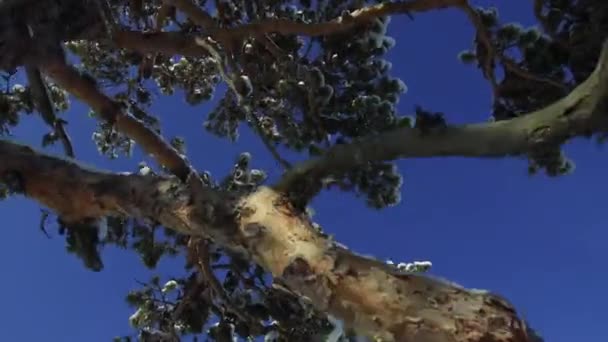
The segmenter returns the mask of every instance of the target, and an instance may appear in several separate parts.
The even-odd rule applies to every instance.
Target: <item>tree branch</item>
[[[463,8],[469,6],[467,1],[461,0],[415,0],[406,2],[386,3],[367,7],[353,11],[347,17],[340,17],[324,23],[301,23],[285,19],[268,19],[231,28],[222,28],[216,25],[213,17],[189,0],[165,0],[166,4],[174,6],[183,12],[198,25],[205,29],[206,33],[225,44],[251,36],[263,37],[266,42],[267,34],[275,32],[286,35],[293,34],[312,36],[328,35],[346,32],[356,26],[367,23],[373,19],[380,16],[413,12],[422,12],[456,6]],[[121,30],[114,32],[114,42],[118,47],[137,51],[142,53],[159,52],[171,55],[177,54],[195,57],[208,56],[208,52],[203,48],[197,45],[192,36],[179,32],[152,32],[144,33],[136,31]],[[469,8],[468,15],[475,14],[473,9]],[[488,39],[484,39],[484,44],[490,43]],[[276,54],[276,47],[271,48]]]
[[[136,51],[144,54],[149,53],[162,53],[168,55],[181,55],[191,57],[202,57],[209,56],[207,50],[196,44],[193,36],[179,32],[144,32],[134,31],[123,30],[114,32],[114,42],[117,47]]]
[[[166,4],[171,5],[184,12],[192,21],[198,25],[200,25],[203,29],[208,31],[216,29],[216,24],[213,17],[190,0],[162,0]]]
[[[608,115],[605,110],[608,100],[608,41],[604,45],[595,70],[588,78],[564,98],[545,108],[510,120],[439,128],[428,134],[424,134],[415,128],[405,127],[374,136],[365,137],[352,144],[335,146],[327,150],[322,157],[305,162],[292,168],[275,187],[278,191],[288,191],[305,180],[315,179],[319,180],[327,176],[339,174],[359,165],[374,161],[392,160],[402,158],[449,156],[472,157],[500,157],[526,154],[540,147],[551,145],[559,145],[576,136],[585,136],[597,132],[602,132],[608,130]]]
[[[556,42],[562,47],[567,47],[568,43],[562,39],[559,38],[554,29],[552,29],[545,15],[543,15],[543,8],[545,4],[545,0],[533,0],[533,11],[535,17],[541,25],[542,30],[551,38]]]
[[[214,207],[210,210],[208,202],[192,201],[192,191],[177,179],[152,175],[116,174],[86,168],[74,162],[45,155],[26,146],[0,139],[0,182],[9,174],[18,179],[25,195],[56,211],[64,220],[71,221],[113,215],[152,219],[169,228],[191,236],[209,237],[224,248],[241,253],[247,258],[257,263],[298,294],[307,296],[317,308],[343,320],[346,328],[354,330],[357,334],[387,341],[514,342],[531,342],[536,341],[510,304],[498,296],[482,291],[465,289],[455,284],[420,274],[404,273],[391,265],[360,256],[335,244],[319,234],[308,217],[297,213],[281,194],[267,187],[261,187],[235,202],[226,194],[219,194],[237,215],[218,217],[226,208]]]
[[[512,59],[506,56],[500,56],[499,58],[502,63],[506,69],[512,72],[520,77],[524,79],[530,80],[541,83],[545,83],[562,90],[565,92],[569,89],[567,86],[561,82],[548,78],[536,75],[518,66],[516,62]]]
[[[35,106],[43,120],[52,130],[62,143],[66,155],[73,158],[75,157],[73,146],[70,138],[63,125],[63,121],[58,119],[55,114],[54,106],[50,99],[48,89],[43,79],[39,69],[33,65],[26,65],[25,69]]]
[[[456,6],[463,6],[468,2],[465,0],[413,0],[378,4],[358,9],[330,21],[319,23],[305,23],[297,22],[287,19],[264,19],[260,21],[231,28],[213,28],[211,32],[206,33],[219,38],[240,39],[249,36],[259,36],[270,33],[279,33],[285,35],[294,34],[294,35],[317,36],[330,35],[344,32],[356,26],[367,23],[377,17],[396,14],[406,14],[412,12],[422,12]],[[189,14],[194,14],[195,10],[200,13],[200,8],[185,7],[186,2],[194,5],[188,0],[170,0],[176,3],[177,8]],[[205,23],[201,21],[194,21],[200,25]]]
[[[194,240],[191,240],[194,257],[199,272],[203,277],[212,291],[214,296],[223,304],[225,309],[237,317],[243,322],[247,322],[252,330],[252,333],[259,334],[263,332],[263,327],[259,322],[236,306],[228,295],[219,281],[213,272],[210,262],[209,243],[203,239],[198,238]]]
[[[169,144],[164,141],[162,137],[147,127],[144,123],[130,115],[123,112],[118,104],[100,91],[95,83],[85,78],[74,68],[66,64],[65,60],[59,59],[53,59],[40,66],[45,72],[61,87],[86,103],[105,120],[114,125],[117,130],[134,140],[148,153],[154,156],[159,163],[167,168],[184,182],[193,171],[189,163]]]

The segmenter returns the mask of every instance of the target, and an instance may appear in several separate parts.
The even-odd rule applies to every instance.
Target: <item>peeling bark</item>
[[[281,194],[268,187],[262,187],[236,201],[229,195],[206,189],[203,197],[174,177],[146,176],[134,174],[117,174],[94,170],[68,160],[45,155],[26,146],[0,139],[0,177],[10,173],[19,175],[25,195],[54,210],[65,220],[76,222],[83,219],[114,215],[156,220],[168,228],[190,235],[209,237],[223,247],[246,255],[288,286],[292,290],[309,298],[316,307],[344,320],[345,326],[362,335],[379,338],[383,341],[450,342],[523,342],[534,341],[527,333],[526,326],[509,303],[493,294],[465,289],[455,284],[418,274],[401,273],[390,265],[358,255],[337,245],[317,232],[307,216],[296,211]]]
[[[318,309],[329,313],[344,320],[346,327],[362,335],[385,341],[440,342],[453,341],[506,341],[513,342],[534,341],[528,335],[525,323],[517,317],[515,309],[505,300],[487,292],[468,290],[449,282],[418,274],[401,273],[391,266],[356,254],[335,244],[331,241],[318,235],[307,218],[294,212],[278,193],[269,188],[261,188],[240,202],[241,210],[248,213],[240,215],[239,228],[243,242],[253,259],[292,289],[309,298]]]

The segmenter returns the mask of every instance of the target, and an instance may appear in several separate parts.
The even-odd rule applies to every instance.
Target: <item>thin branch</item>
[[[42,209],[41,210],[41,216],[39,226],[40,229],[49,240],[51,237],[46,230],[46,226],[48,217],[50,216],[50,212],[48,210]]]
[[[104,22],[103,24],[106,31],[107,37],[112,40],[117,27],[116,23],[116,19],[110,14],[111,8],[107,1],[108,0],[95,0],[95,4],[98,10],[99,15]]]
[[[493,45],[488,32],[484,26],[480,16],[474,8],[468,3],[459,6],[468,16],[475,28],[477,33],[476,37],[485,49],[485,56],[479,56],[483,58],[483,73],[485,78],[489,80],[495,97],[499,95],[498,85],[494,70],[494,61],[496,58],[503,64],[504,68],[523,78],[539,82],[548,84],[555,87],[560,88],[565,91],[567,88],[564,84],[550,79],[535,75],[523,69],[519,66],[510,58],[496,51]],[[535,14],[539,15],[539,21],[542,16],[537,10],[540,11],[538,7],[539,1],[535,0]]]
[[[553,80],[549,78],[542,77],[534,74],[518,66],[515,61],[510,58],[503,55],[499,57],[500,61],[502,62],[506,69],[512,72],[522,78],[525,79],[541,83],[545,83],[550,85],[554,87],[562,89],[564,91],[568,90],[567,86],[561,82]]]
[[[165,20],[170,19],[174,19],[173,15],[175,11],[175,7],[172,5],[165,3],[163,3],[160,7],[158,11],[155,23],[155,28],[153,29],[157,32],[161,32],[165,24]]]
[[[478,12],[469,4],[468,0],[463,0],[457,6],[466,14],[476,30],[476,40],[482,45],[485,50],[485,56],[477,56],[483,58],[483,74],[485,78],[489,80],[494,96],[497,97],[497,83],[494,68],[494,60],[496,56],[496,52],[491,40],[489,34],[484,25]]]
[[[218,51],[208,42],[204,39],[200,38],[196,38],[196,43],[206,49],[215,61],[221,77],[235,95],[238,103],[240,103],[248,121],[252,123],[256,132],[266,147],[281,166],[287,169],[291,168],[291,164],[283,158],[272,144],[263,129],[260,121],[251,110],[250,106],[243,104],[243,98],[236,87],[232,77],[228,73],[226,70],[225,62]]]
[[[263,330],[263,326],[250,317],[242,310],[241,310],[234,305],[218,279],[216,278],[210,265],[209,243],[203,239],[196,238],[192,240],[192,245],[197,266],[199,271],[214,293],[224,305],[227,311],[239,318],[242,322],[247,322],[252,329],[259,334]]]
[[[205,299],[210,303],[212,303],[212,296],[202,273],[197,271],[194,275],[195,277],[194,282],[183,295],[177,306],[172,314],[173,320],[178,320],[186,308],[194,301],[198,300],[199,296],[204,291]],[[198,238],[193,236],[188,239],[186,252],[187,264],[195,265],[197,261],[196,249],[195,248]]]
[[[284,51],[272,40],[268,34],[266,34],[261,38],[262,42],[266,48],[273,56],[273,57],[278,58],[284,55]]]
[[[54,106],[50,99],[50,95],[47,87],[41,75],[40,71],[36,66],[27,64],[25,67],[26,74],[30,87],[35,105],[42,118],[47,125],[52,128],[54,133],[60,140],[67,156],[74,158],[75,157],[74,150],[71,140],[63,124],[63,121],[56,117]]]
[[[592,133],[605,132],[608,128],[608,117],[605,113],[605,105],[608,100],[608,41],[603,47],[596,69],[588,78],[564,98],[542,109],[510,120],[457,126],[441,127],[428,134],[424,134],[415,128],[404,127],[382,134],[366,137],[347,145],[338,145],[328,149],[322,157],[304,162],[285,174],[282,180],[274,187],[279,191],[287,192],[303,181],[313,179],[320,180],[328,176],[340,174],[355,167],[369,162],[409,158],[448,156],[475,157],[501,157],[527,154],[542,146],[559,145],[576,136],[587,136]]]
[[[192,256],[199,271],[203,278],[209,285],[215,296],[219,297],[221,301],[225,302],[226,305],[229,301],[228,297],[219,281],[213,272],[210,265],[209,243],[203,239],[197,238],[191,238],[188,244],[189,249],[193,252]]]
[[[105,120],[113,125],[119,131],[135,141],[148,153],[154,156],[159,163],[167,168],[174,174],[183,181],[187,179],[189,175],[194,173],[190,165],[171,145],[164,141],[162,137],[149,128],[141,121],[122,111],[118,104],[98,89],[97,85],[81,76],[75,68],[66,64],[65,60],[59,59],[52,59],[41,66],[45,73],[51,77],[61,87],[86,103]]]

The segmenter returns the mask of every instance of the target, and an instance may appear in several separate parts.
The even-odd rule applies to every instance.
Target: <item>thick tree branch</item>
[[[422,134],[419,129],[406,127],[374,136],[363,138],[353,144],[336,146],[327,150],[322,157],[310,160],[295,166],[286,174],[276,187],[280,191],[287,191],[304,180],[317,179],[342,173],[356,166],[374,161],[391,160],[402,158],[450,156],[473,157],[499,157],[527,154],[540,147],[551,145],[560,145],[573,137],[606,131],[608,127],[608,116],[606,105],[608,101],[608,41],[604,45],[595,70],[588,78],[564,98],[547,107],[511,120],[439,128],[428,134]]]
[[[266,37],[267,33],[294,34],[317,36],[335,34],[347,31],[358,25],[364,24],[377,17],[385,15],[415,12],[421,12],[453,6],[468,6],[467,1],[457,0],[418,0],[396,3],[387,3],[364,8],[354,11],[345,18],[341,17],[328,22],[308,24],[295,22],[287,19],[269,19],[232,28],[220,28],[210,15],[189,0],[165,0],[166,3],[175,6],[186,14],[197,24],[206,30],[206,33],[225,44],[251,36]],[[122,30],[114,32],[114,42],[118,47],[145,53],[158,52],[170,55],[178,54],[186,56],[196,57],[209,56],[208,52],[203,48],[195,43],[194,38],[181,32],[143,32]],[[490,42],[487,38],[483,42]]]
[[[265,43],[269,43],[267,34],[272,33],[301,35],[313,37],[343,33],[357,26],[365,24],[378,17],[399,14],[408,14],[414,12],[424,12],[452,7],[460,9],[465,12],[477,30],[479,39],[489,53],[489,56],[493,56],[493,49],[488,35],[482,24],[480,19],[474,8],[469,4],[468,0],[416,0],[385,3],[369,6],[355,10],[332,20],[318,23],[304,23],[282,18],[268,19],[228,28],[219,27],[213,17],[190,0],[164,0],[165,3],[174,6],[183,12],[195,23],[204,29],[206,34],[223,44],[226,49],[232,48],[232,44],[237,41],[241,41],[248,37],[261,37]],[[119,45],[126,48],[147,49],[154,49],[153,46],[140,46],[136,40],[130,41],[123,36]],[[159,49],[165,50],[172,45],[158,39]],[[488,58],[488,63],[483,70],[489,75],[492,58]],[[270,46],[271,52],[277,53],[276,46]],[[189,46],[187,50],[191,53],[195,51],[193,46]]]
[[[237,214],[217,218],[227,209],[216,206],[210,209],[208,201],[192,201],[192,190],[176,179],[151,175],[115,174],[85,168],[71,161],[50,157],[25,146],[0,139],[0,180],[9,175],[20,180],[24,194],[56,211],[65,220],[71,221],[113,215],[152,219],[167,227],[188,235],[208,237],[224,248],[239,252],[260,265],[292,290],[309,298],[316,307],[343,320],[346,327],[362,335],[387,341],[454,342],[529,342],[536,341],[510,304],[499,297],[484,291],[468,290],[449,282],[418,274],[402,273],[392,266],[356,254],[335,244],[319,234],[307,217],[297,213],[281,195],[270,188],[262,187],[235,202],[226,194],[215,193],[214,196],[223,196],[223,203],[230,203]]]
[[[55,80],[56,84],[86,103],[105,120],[114,125],[117,130],[135,141],[148,153],[154,156],[159,163],[167,168],[181,180],[185,180],[192,172],[191,166],[173,147],[164,141],[162,137],[147,127],[143,122],[124,112],[118,104],[100,91],[95,83],[85,78],[74,68],[66,64],[64,59],[52,59],[41,66],[45,73]]]
[[[185,13],[196,23],[211,32],[205,32],[219,39],[241,39],[248,36],[260,36],[270,33],[278,33],[286,35],[292,34],[296,35],[315,36],[331,35],[346,31],[358,25],[365,24],[378,17],[396,14],[404,14],[412,12],[422,12],[450,7],[461,7],[467,4],[467,0],[417,0],[386,3],[365,7],[351,12],[347,15],[339,17],[330,21],[319,23],[305,23],[297,22],[287,19],[265,19],[260,21],[231,28],[221,28],[215,27],[207,14],[189,0],[167,0]]]
[[[168,4],[173,5],[188,14],[190,18],[205,29],[222,31],[221,35],[227,34],[235,38],[241,38],[245,36],[263,34],[275,32],[285,34],[296,34],[312,36],[318,36],[332,34],[346,31],[357,25],[368,22],[372,19],[379,16],[412,12],[423,12],[447,7],[462,6],[466,4],[467,0],[414,0],[380,4],[353,11],[346,18],[338,18],[328,22],[316,24],[299,23],[283,19],[269,19],[259,22],[228,29],[215,28],[215,22],[213,17],[188,0],[164,0]],[[0,0],[0,10],[6,10],[13,6],[24,7],[35,1],[29,0]]]

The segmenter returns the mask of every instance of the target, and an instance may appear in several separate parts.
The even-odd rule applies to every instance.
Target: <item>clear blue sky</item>
[[[399,165],[404,175],[402,204],[382,211],[367,210],[362,200],[336,192],[325,193],[314,202],[317,221],[340,241],[359,252],[397,261],[430,260],[435,264],[432,272],[470,287],[489,289],[506,296],[545,338],[547,342],[608,341],[608,334],[605,330],[608,280],[605,263],[608,258],[605,206],[602,202],[608,188],[605,179],[608,163],[605,149],[587,141],[575,141],[565,148],[577,164],[575,174],[557,179],[526,175],[526,161],[518,159],[483,160],[441,159],[401,160]],[[3,271],[0,291],[5,295],[0,313],[0,331],[6,341],[24,341],[101,342],[130,332],[127,319],[132,312],[122,300],[127,291],[137,286],[135,279],[147,280],[149,275],[133,253],[109,249],[104,252],[105,270],[99,274],[85,270],[79,260],[65,252],[63,238],[52,231],[53,239],[48,239],[39,231],[39,205],[22,197],[0,203],[4,234],[0,246],[0,267]],[[459,123],[486,120],[489,114],[490,94],[488,86],[474,67],[459,64],[456,54],[469,46],[473,36],[472,28],[463,13],[450,10],[416,16],[413,22],[403,16],[393,18],[389,32],[398,42],[390,54],[394,75],[401,77],[410,89],[398,106],[402,113],[412,113],[415,103],[445,113],[450,121]],[[254,154],[254,166],[267,169],[274,178],[280,170],[257,139],[244,128],[237,145],[211,136],[201,126],[210,106],[189,107],[180,97],[160,99],[154,109],[163,121],[166,134],[187,137],[189,157],[198,168],[211,170],[217,176],[226,174],[238,153],[247,149]],[[78,158],[99,167],[119,171],[133,170],[139,158],[110,161],[98,156],[90,136],[95,123],[86,116],[87,108],[75,102],[67,117]],[[500,1],[474,1],[478,5],[499,4],[502,20],[532,23],[532,3],[526,1]],[[47,130],[36,116],[27,118],[15,132],[15,138],[38,146],[42,132]],[[179,275],[183,268],[180,259],[161,262],[160,270],[165,276]]]

